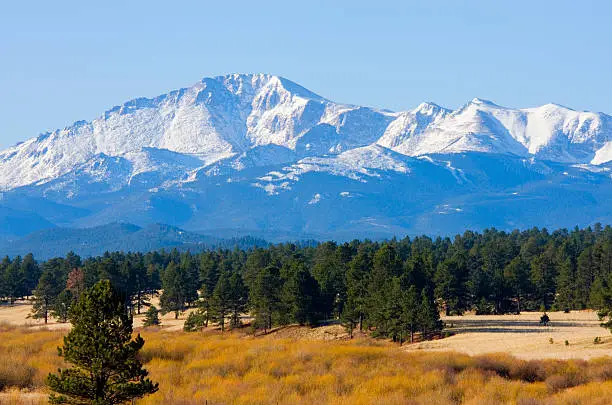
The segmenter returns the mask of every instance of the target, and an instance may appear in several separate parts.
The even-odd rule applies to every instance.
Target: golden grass
[[[358,404],[521,404],[608,404],[612,390],[612,358],[604,358],[591,361],[521,360],[502,354],[471,357],[464,354],[445,352],[406,352],[391,344],[365,339],[350,341],[331,341],[275,338],[270,336],[253,338],[239,333],[213,334],[170,332],[158,329],[146,329],[141,332],[146,341],[141,357],[153,380],[161,383],[159,392],[137,402],[141,404],[245,404]],[[0,395],[0,403],[40,403],[40,398],[17,390],[33,390],[42,394],[46,374],[62,365],[55,348],[61,344],[62,331],[31,331],[21,328],[0,326],[0,381],[6,392]]]

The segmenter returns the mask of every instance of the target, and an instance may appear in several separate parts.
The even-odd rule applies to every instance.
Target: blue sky
[[[413,108],[424,100],[455,108],[477,96],[508,106],[527,107],[554,102],[578,109],[612,112],[612,1],[424,1],[243,1],[102,1],[13,1],[0,4],[0,147],[5,147],[50,129],[61,128],[77,120],[94,118],[110,107],[139,96],[153,96],[194,83],[202,77],[238,72],[262,72],[282,75],[332,100],[399,110]]]

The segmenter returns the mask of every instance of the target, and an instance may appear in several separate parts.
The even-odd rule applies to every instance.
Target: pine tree
[[[414,336],[419,326],[419,314],[420,310],[418,293],[415,286],[411,285],[408,290],[403,293],[401,301],[402,309],[401,320],[403,328],[410,336],[410,343],[414,343]]]
[[[201,255],[199,270],[200,270],[201,294],[199,305],[204,316],[204,326],[207,327],[210,319],[213,293],[219,278],[219,258],[215,252],[208,252]]]
[[[54,404],[85,404],[100,405],[121,404],[157,391],[159,386],[147,378],[147,371],[143,368],[137,356],[145,341],[139,335],[132,341],[132,320],[125,307],[123,298],[116,293],[108,280],[98,282],[91,290],[83,294],[71,312],[70,319],[73,327],[64,340],[63,347],[58,349],[65,361],[72,364],[71,368],[60,370],[58,374],[48,374],[47,383],[52,392],[50,402]]]
[[[283,286],[282,297],[283,306],[286,311],[290,321],[298,323],[301,325],[315,325],[317,322],[318,308],[320,293],[319,285],[315,279],[301,261],[293,260],[288,270],[289,275]]]
[[[64,323],[68,321],[69,313],[74,301],[74,297],[70,290],[63,290],[57,297],[53,305],[51,312],[53,316],[57,318],[60,323]]]
[[[425,288],[421,293],[421,303],[418,314],[419,325],[424,339],[428,339],[431,335],[441,332],[442,326],[437,308],[432,298]]]
[[[174,312],[175,314],[175,319],[178,319],[179,314],[185,311],[188,298],[190,296],[188,274],[173,262],[170,262],[163,274],[162,279],[162,284],[163,292],[160,301],[161,308],[163,313]]]
[[[146,311],[144,320],[143,325],[144,327],[155,326],[160,326],[161,322],[159,318],[159,313],[158,309],[154,306],[150,306],[148,310]]]
[[[381,333],[391,338],[395,342],[403,343],[405,336],[405,328],[402,321],[402,314],[403,310],[402,301],[403,293],[400,278],[395,276],[391,281],[385,304],[383,311],[384,322],[381,329]]]
[[[247,311],[248,305],[248,290],[243,281],[242,277],[238,272],[234,272],[229,279],[230,291],[229,301],[230,321],[230,328],[237,328],[241,326],[240,316]]]
[[[208,317],[202,308],[199,308],[189,314],[184,324],[183,329],[186,332],[194,332],[202,329],[207,326],[208,321]]]
[[[24,284],[24,290],[28,296],[30,295],[37,285],[39,279],[41,275],[41,270],[40,268],[34,259],[33,255],[31,253],[24,256],[21,265],[21,278]]]
[[[225,322],[229,311],[231,295],[231,287],[229,281],[229,275],[225,272],[223,272],[220,277],[216,286],[213,292],[211,308],[211,313],[213,318],[219,325],[222,332],[225,330]]]
[[[516,301],[516,313],[520,315],[521,309],[521,301],[527,293],[529,286],[529,272],[527,264],[522,259],[520,256],[516,256],[504,269],[504,276],[507,281],[510,290],[514,296]]]
[[[4,287],[4,295],[9,298],[9,302],[12,306],[19,296],[25,295],[24,282],[21,271],[21,259],[18,255],[6,268],[3,274],[0,274],[3,278],[2,283]]]
[[[325,317],[338,316],[346,299],[346,288],[345,275],[346,271],[345,264],[340,259],[340,250],[334,242],[327,242],[318,246],[315,254],[314,263],[312,267],[312,274],[320,288],[319,307]]]
[[[346,277],[347,291],[347,299],[343,311],[343,321],[350,326],[353,321],[357,324],[352,326],[351,329],[358,326],[359,330],[363,330],[363,323],[367,310],[369,277],[369,273],[372,263],[370,254],[364,250],[360,250],[348,265]]]
[[[43,273],[40,278],[37,286],[34,292],[34,297],[31,317],[38,319],[42,318],[47,325],[49,313],[53,308],[56,299],[63,289],[63,283],[57,267],[50,265],[46,265]]]
[[[592,247],[588,247],[580,254],[577,260],[577,268],[575,276],[576,280],[575,284],[576,288],[578,305],[583,309],[587,308],[589,304],[589,292],[596,275],[595,264],[593,260],[593,251]]]
[[[555,307],[560,310],[568,311],[571,309],[576,307],[576,300],[575,275],[572,264],[569,258],[560,263],[559,270],[556,281],[556,288]]]
[[[255,327],[263,329],[265,333],[272,328],[275,316],[280,307],[280,302],[279,291],[281,288],[281,282],[278,268],[272,266],[268,266],[260,271],[254,282],[250,297],[250,306],[255,317]]]

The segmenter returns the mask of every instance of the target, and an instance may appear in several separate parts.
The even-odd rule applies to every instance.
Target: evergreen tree
[[[504,276],[507,281],[509,289],[514,296],[516,303],[516,313],[519,315],[522,309],[521,303],[529,289],[529,270],[527,265],[520,256],[517,256],[509,262],[504,269]]]
[[[225,323],[230,307],[231,293],[232,293],[229,279],[230,277],[227,272],[223,272],[220,277],[216,286],[213,292],[211,310],[212,317],[219,325],[222,332],[225,330]]]
[[[302,262],[294,260],[290,265],[289,273],[288,277],[283,286],[282,298],[283,306],[289,317],[290,322],[295,322],[304,325],[315,325],[317,321],[320,292],[318,283]]]
[[[371,266],[371,259],[370,255],[366,250],[362,249],[357,254],[349,263],[346,276],[347,292],[347,300],[344,306],[341,320],[348,327],[351,338],[352,336],[352,331],[355,327],[359,327],[359,330],[363,330],[363,322],[367,309],[368,295],[369,273]]]
[[[74,300],[74,297],[70,290],[64,290],[58,295],[53,304],[52,311],[52,315],[57,318],[60,323],[64,323],[68,321],[69,312]]]
[[[379,323],[377,326],[376,332],[382,336],[386,336],[391,338],[395,342],[403,343],[405,336],[405,326],[402,322],[403,308],[403,293],[399,277],[394,277],[389,284],[388,290],[382,311],[382,316],[379,317]]]
[[[202,329],[207,326],[208,318],[206,313],[201,309],[203,308],[199,308],[189,314],[184,324],[183,329],[186,332],[194,332]]]
[[[592,284],[595,279],[596,273],[592,247],[589,246],[580,254],[577,260],[577,269],[575,277],[576,279],[576,286],[575,284],[577,295],[576,294],[577,303],[581,309],[587,308],[589,304],[590,289]]]
[[[413,284],[408,290],[403,293],[401,301],[402,309],[401,321],[403,329],[407,332],[410,337],[410,343],[414,343],[414,336],[418,329],[420,320],[419,315],[420,310],[419,303],[419,297],[416,288]]]
[[[215,252],[207,252],[201,255],[199,268],[200,272],[201,292],[200,302],[199,304],[204,316],[204,326],[208,326],[211,313],[211,306],[213,297],[213,293],[219,278],[219,258]]]
[[[236,328],[241,326],[240,316],[248,310],[248,290],[243,281],[242,277],[238,272],[234,272],[229,279],[230,290],[229,301],[230,323],[230,328]]]
[[[434,278],[435,286],[435,296],[443,302],[446,315],[457,314],[461,314],[463,310],[462,298],[464,285],[459,276],[459,271],[457,263],[453,259],[448,259],[438,264]]]
[[[52,392],[50,402],[54,404],[82,404],[89,403],[95,405],[120,404],[156,392],[159,386],[147,378],[147,371],[143,368],[137,356],[145,341],[139,335],[132,341],[132,320],[124,305],[124,299],[117,294],[107,279],[98,283],[90,290],[83,294],[71,312],[70,319],[73,327],[64,340],[63,347],[58,350],[65,361],[72,364],[71,368],[60,370],[58,374],[48,374],[47,383]]]
[[[421,303],[418,314],[418,322],[423,338],[427,339],[433,335],[439,333],[442,329],[442,325],[437,308],[430,295],[425,288],[421,293]]]
[[[255,280],[250,296],[250,306],[255,318],[255,327],[264,330],[265,333],[272,328],[275,315],[280,307],[280,299],[279,292],[281,288],[281,282],[279,270],[274,266],[268,266],[259,272]]]
[[[338,316],[346,299],[346,285],[345,278],[346,268],[340,256],[341,251],[334,242],[327,242],[317,247],[315,255],[314,264],[312,267],[313,275],[320,288],[319,307],[325,317]]]
[[[179,314],[185,311],[188,297],[191,295],[189,291],[189,275],[181,267],[177,266],[174,262],[170,262],[163,274],[162,279],[162,284],[163,292],[160,298],[160,304],[163,313],[174,312],[175,314],[175,319],[178,319]]]
[[[63,281],[59,273],[59,269],[51,263],[47,263],[34,292],[34,297],[31,317],[38,319],[43,318],[46,325],[47,325],[49,313],[53,308],[56,299],[63,289]]]
[[[600,310],[606,308],[612,300],[612,296],[610,293],[611,291],[606,279],[597,276],[595,280],[591,286],[589,299],[590,303],[590,308]]]
[[[8,297],[10,303],[12,306],[17,298],[26,294],[24,286],[24,282],[21,271],[21,258],[18,256],[5,268],[3,274],[0,273],[1,278],[2,276],[3,294],[1,295]]]
[[[21,265],[21,279],[24,283],[24,287],[23,289],[27,295],[30,295],[32,291],[36,288],[38,281],[41,275],[41,271],[34,258],[31,253],[24,256]]]
[[[575,273],[570,259],[566,259],[560,264],[556,282],[556,288],[555,307],[560,310],[567,311],[576,307],[576,300]]]
[[[158,309],[154,306],[150,306],[148,310],[146,311],[144,320],[143,325],[144,327],[155,326],[160,326],[161,322],[159,318],[159,313]]]
[[[532,259],[531,268],[531,281],[533,284],[535,295],[535,299],[537,304],[545,309],[549,309],[554,299],[555,283],[556,275],[554,263],[550,256],[546,252]]]

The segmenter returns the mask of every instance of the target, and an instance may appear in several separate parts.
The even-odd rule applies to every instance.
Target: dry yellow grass
[[[137,402],[141,404],[244,404],[460,404],[609,404],[612,385],[612,359],[559,361],[555,360],[524,361],[504,354],[471,357],[462,353],[407,352],[392,344],[363,338],[351,341],[333,340],[309,340],[292,331],[289,338],[279,334],[260,337],[253,337],[238,333],[185,333],[155,328],[140,331],[147,342],[141,354],[152,379],[160,383],[160,392]],[[0,333],[0,381],[9,381],[0,397],[0,403],[31,404],[44,403],[43,377],[62,364],[54,349],[61,343],[62,331],[31,329],[3,326]]]
[[[571,313],[555,312],[548,313],[552,322],[545,328],[539,325],[540,312],[525,312],[520,315],[471,315],[442,317],[446,324],[455,326],[447,330],[457,334],[445,339],[419,343],[414,345],[406,346],[406,350],[452,351],[475,355],[499,352],[504,352],[523,359],[590,359],[612,354],[612,336],[608,330],[602,328],[595,312],[591,311],[572,311]],[[595,337],[600,337],[603,343],[595,345],[593,341]],[[564,345],[567,339],[570,345]]]

